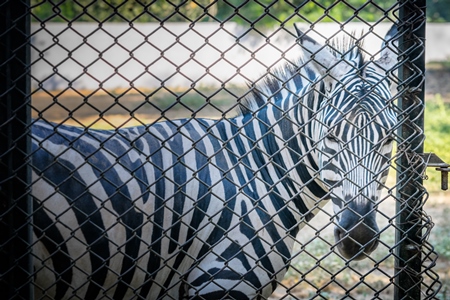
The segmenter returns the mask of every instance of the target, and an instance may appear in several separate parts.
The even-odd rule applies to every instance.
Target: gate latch
[[[441,189],[443,190],[447,190],[448,188],[448,173],[450,170],[450,164],[445,163],[445,162],[434,153],[421,153],[423,154],[418,154],[424,159],[426,167],[435,167],[437,171],[441,171]]]

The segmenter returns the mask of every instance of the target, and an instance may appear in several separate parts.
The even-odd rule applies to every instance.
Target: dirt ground
[[[140,94],[135,90],[106,92],[102,90],[96,91],[83,91],[70,89],[66,91],[38,91],[32,95],[32,114],[33,118],[41,117],[48,120],[79,126],[86,125],[95,128],[112,128],[122,126],[132,126],[179,118],[193,117],[219,118],[226,114],[228,116],[233,115],[234,111],[233,106],[237,105],[237,97],[241,96],[246,92],[245,88],[232,88],[230,93],[223,91],[214,96],[192,92],[181,98],[181,100],[188,97],[196,96],[195,101],[191,101],[185,105],[177,103],[176,97],[164,90],[159,91],[139,90]],[[445,101],[450,102],[450,69],[435,69],[427,70],[425,91],[428,98],[436,94],[440,94]],[[145,100],[145,96],[153,93],[159,101],[154,102]],[[176,94],[184,94],[186,90],[180,89],[174,89]],[[172,100],[161,99],[166,97]],[[190,110],[191,106],[195,108]]]
[[[107,92],[75,91],[70,90],[63,92],[53,92],[49,93],[42,91],[35,93],[32,98],[32,112],[33,118],[41,117],[49,121],[62,122],[73,125],[91,126],[95,128],[112,128],[122,126],[141,125],[171,119],[186,117],[202,117],[219,118],[226,114],[231,116],[230,106],[236,105],[236,98],[232,97],[232,101],[223,101],[222,96],[206,98],[192,102],[196,109],[190,110],[189,103],[185,106],[177,104],[176,100],[167,103],[162,100],[160,109],[150,102],[145,102],[143,95],[134,92],[114,91],[111,95]],[[316,284],[330,285],[324,288],[321,293],[317,294],[313,287],[315,283],[305,284],[297,280],[287,279],[285,283],[289,286],[294,286],[290,292],[292,296],[283,296],[285,289],[277,289],[274,299],[307,299],[317,297],[317,299],[342,299],[347,297],[342,293],[342,285],[349,284],[350,288],[355,281],[357,286],[360,279],[357,275],[353,278],[336,277],[335,281],[330,284],[329,278],[332,274],[325,275],[323,281]],[[355,292],[350,294],[352,299],[392,299],[393,285],[386,274],[392,274],[394,267],[388,258],[385,265],[378,266],[376,262],[358,266],[363,270],[371,269],[376,265],[377,271],[372,273],[373,284],[384,290],[379,296],[374,295],[378,292],[366,287],[355,288]],[[430,216],[435,224],[434,231],[449,235],[450,228],[448,221],[450,210],[450,192],[430,194],[425,207],[426,213]],[[450,102],[450,71],[437,69],[427,71],[426,86],[426,93],[429,98],[438,93],[443,96],[444,101]],[[438,299],[445,300],[450,298],[450,235],[447,240],[448,254],[439,256],[433,269],[439,276],[442,286]],[[386,201],[380,206],[382,223],[388,224],[390,218],[394,218],[395,212],[393,202]],[[306,230],[300,241],[306,242],[318,234],[311,228]],[[322,231],[325,240],[330,238],[330,228]],[[317,217],[317,223],[313,223],[314,228],[320,227],[321,218]],[[433,245],[435,237],[432,233],[428,242]],[[389,251],[387,246],[379,251]],[[379,256],[383,257],[384,253],[380,252]],[[200,107],[199,113],[194,111]],[[449,231],[442,230],[438,228],[449,229]],[[356,270],[353,274],[360,274]],[[309,285],[310,289],[303,289]],[[315,289],[322,289],[319,285]],[[341,292],[334,292],[340,288]]]
[[[439,247],[438,252],[439,256],[433,269],[439,276],[442,286],[442,287],[438,295],[438,299],[445,300],[450,300],[450,226],[449,222],[450,210],[450,191],[430,194],[429,198],[425,207],[425,211],[432,219],[434,223],[434,228],[429,242],[435,247]],[[441,251],[444,253],[439,253]]]

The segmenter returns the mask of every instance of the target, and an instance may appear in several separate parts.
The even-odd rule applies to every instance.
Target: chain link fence
[[[374,1],[5,1],[0,5],[1,27],[0,95],[1,177],[1,286],[9,298],[42,299],[249,299],[436,299],[441,283],[433,268],[438,257],[428,239],[433,223],[423,209],[427,193],[421,182],[425,166],[421,154],[423,149],[425,1],[380,2]]]

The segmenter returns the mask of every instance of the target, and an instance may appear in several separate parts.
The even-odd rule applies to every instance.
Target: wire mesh
[[[31,61],[23,72],[31,82],[31,90],[18,97],[22,102],[31,97],[32,123],[29,127],[32,148],[24,161],[31,160],[32,177],[28,186],[33,197],[33,243],[25,251],[32,251],[34,299],[124,299],[345,299],[436,299],[441,283],[433,268],[438,256],[428,238],[434,224],[422,208],[428,195],[421,182],[424,161],[414,153],[423,152],[423,124],[417,121],[424,110],[423,87],[424,71],[416,59],[425,46],[411,28],[426,21],[420,1],[389,2],[361,1],[99,1],[32,1],[26,13],[33,21],[25,43],[31,48]],[[388,28],[397,23],[398,32]],[[391,157],[393,143],[398,144]],[[7,213],[2,211],[2,223]]]

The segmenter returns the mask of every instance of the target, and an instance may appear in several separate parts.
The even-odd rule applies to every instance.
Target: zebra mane
[[[238,115],[244,115],[257,111],[267,103],[272,98],[276,100],[288,82],[293,82],[295,91],[299,91],[305,85],[303,81],[307,80],[312,83],[318,75],[316,70],[307,64],[303,58],[299,58],[295,63],[287,62],[282,65],[268,71],[265,76],[256,83],[247,82],[247,87],[249,88],[249,92],[240,103],[238,110]],[[289,86],[289,91],[293,92],[290,84]],[[307,76],[300,74],[305,72]]]
[[[289,92],[297,92],[301,90],[307,82],[312,83],[320,76],[314,67],[310,66],[304,58],[300,57],[294,63],[290,62],[286,62],[280,66],[268,71],[265,76],[256,83],[247,82],[247,86],[250,90],[246,96],[242,99],[238,108],[238,115],[245,115],[257,111],[262,107],[271,99],[277,100],[283,89],[288,88]],[[347,35],[343,38],[337,39],[335,38],[331,40],[329,48],[334,55],[342,60],[355,62],[359,72],[363,72],[364,58],[360,37],[356,37],[354,32],[351,37]],[[287,83],[294,83],[294,90],[291,84]]]
[[[364,54],[362,50],[363,48],[363,42],[362,38],[363,36],[363,32],[357,34],[356,32],[352,32],[350,36],[346,35],[340,39],[335,38],[331,40],[330,45],[331,51],[335,57],[339,58],[346,61],[352,61],[358,63],[354,66],[357,67],[359,71],[362,71],[365,60],[364,59]]]

